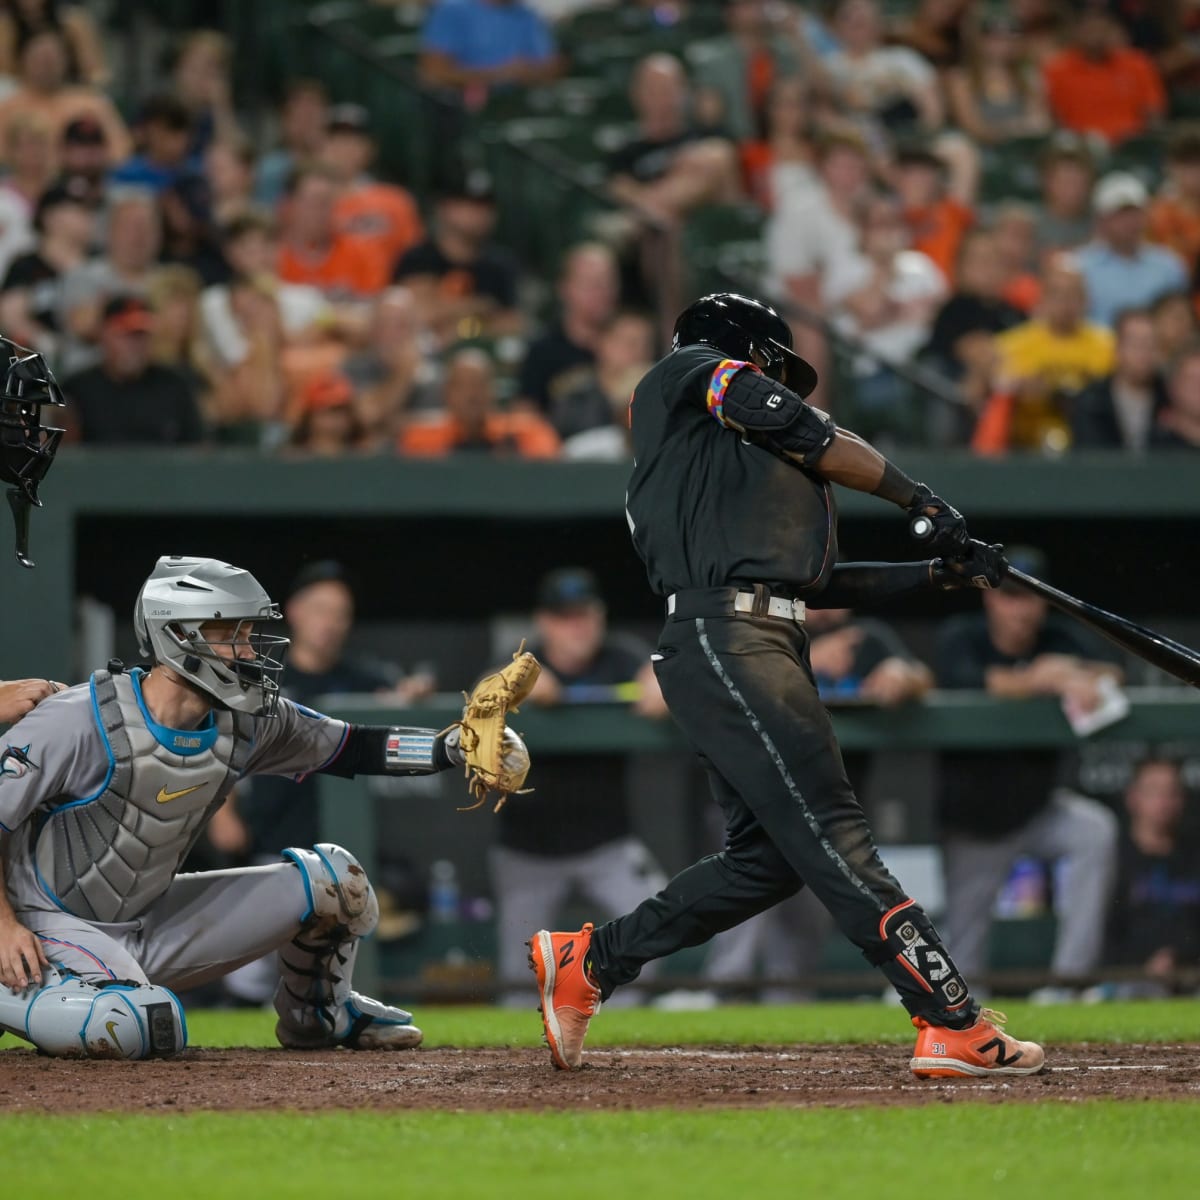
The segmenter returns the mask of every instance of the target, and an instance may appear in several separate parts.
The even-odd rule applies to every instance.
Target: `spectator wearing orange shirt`
[[[948,182],[948,164],[942,156],[932,150],[917,147],[900,150],[896,157],[892,179],[902,205],[904,218],[912,238],[911,248],[924,254],[934,261],[948,281],[952,280],[962,238],[975,219],[970,199],[965,193],[974,189],[965,179]]]
[[[1148,56],[1124,45],[1121,27],[1102,0],[1085,0],[1071,26],[1072,44],[1050,58],[1044,66],[1045,89],[1053,116],[1059,125],[1077,132],[1098,134],[1113,145],[1145,131],[1160,120],[1166,108],[1166,95],[1156,67]]]
[[[420,214],[412,195],[404,188],[375,180],[368,172],[376,155],[376,144],[370,133],[370,118],[366,109],[356,104],[342,104],[331,109],[326,139],[319,160],[340,183],[342,189],[335,206],[334,217],[337,230],[368,248],[377,276],[375,290],[381,290],[390,282],[393,270],[401,255],[421,240],[424,235]]]
[[[331,370],[312,376],[301,392],[301,412],[291,438],[291,445],[295,450],[326,457],[336,457],[357,450],[362,431],[354,408],[354,390],[348,378],[340,372]]]
[[[1167,152],[1167,175],[1164,185],[1148,210],[1147,236],[1149,240],[1173,249],[1193,273],[1200,262],[1200,132],[1193,128],[1182,131],[1171,139]]]
[[[335,216],[339,182],[326,168],[306,166],[295,173],[283,208],[282,235],[279,256],[279,277],[286,282],[311,285],[321,289],[332,303],[351,303],[368,299],[382,288],[370,250],[359,241],[337,230]]]
[[[439,457],[462,452],[480,452],[525,458],[551,458],[559,456],[559,436],[544,418],[527,411],[503,413],[496,410],[495,367],[490,357],[478,348],[466,348],[456,352],[448,362],[443,391],[444,411],[414,416],[400,435],[398,447],[401,454],[423,457]]]

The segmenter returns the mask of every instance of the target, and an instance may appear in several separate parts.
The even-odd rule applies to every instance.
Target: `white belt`
[[[766,614],[772,617],[789,620],[799,624],[805,623],[806,615],[806,605],[804,601],[787,599],[780,597],[771,597],[768,602]],[[734,598],[734,611],[749,614],[753,612],[755,600],[754,592],[738,591]],[[676,606],[676,595],[672,594],[667,597],[667,614],[673,616]]]

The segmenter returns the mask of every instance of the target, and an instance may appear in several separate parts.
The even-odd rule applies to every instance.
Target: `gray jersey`
[[[9,730],[6,747],[0,754],[0,827],[7,831],[5,862],[9,897],[16,910],[66,911],[86,919],[106,922],[134,920],[165,890],[204,825],[240,777],[259,773],[301,777],[330,763],[344,747],[349,725],[283,700],[274,719],[255,719],[217,711],[199,730],[170,730],[155,723],[142,703],[139,671],[123,677],[98,672],[91,682],[50,697]]]

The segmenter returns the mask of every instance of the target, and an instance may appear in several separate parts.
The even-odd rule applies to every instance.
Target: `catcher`
[[[358,939],[375,929],[379,908],[371,885],[352,853],[332,844],[289,849],[277,865],[191,874],[176,873],[191,846],[238,779],[249,774],[419,775],[465,766],[476,799],[520,789],[530,764],[524,743],[504,723],[504,716],[532,686],[538,669],[531,655],[523,655],[477,688],[460,722],[443,731],[349,725],[280,698],[277,681],[288,639],[262,631],[280,612],[249,572],[212,559],[163,557],[144,584],[135,605],[135,628],[150,669],[96,671],[88,683],[52,695],[10,729],[0,768],[0,1028],[27,1039],[45,1054],[137,1058],[172,1055],[186,1046],[185,1016],[173,991],[201,984],[278,949],[282,976],[275,998],[277,1040],[291,1049],[403,1049],[423,1040],[409,1013],[361,995],[351,986]]]

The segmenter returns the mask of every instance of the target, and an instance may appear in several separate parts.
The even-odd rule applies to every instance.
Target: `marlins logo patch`
[[[18,778],[25,776],[31,769],[36,769],[37,765],[28,756],[32,744],[28,744],[24,747],[7,746],[0,755],[0,776]]]

